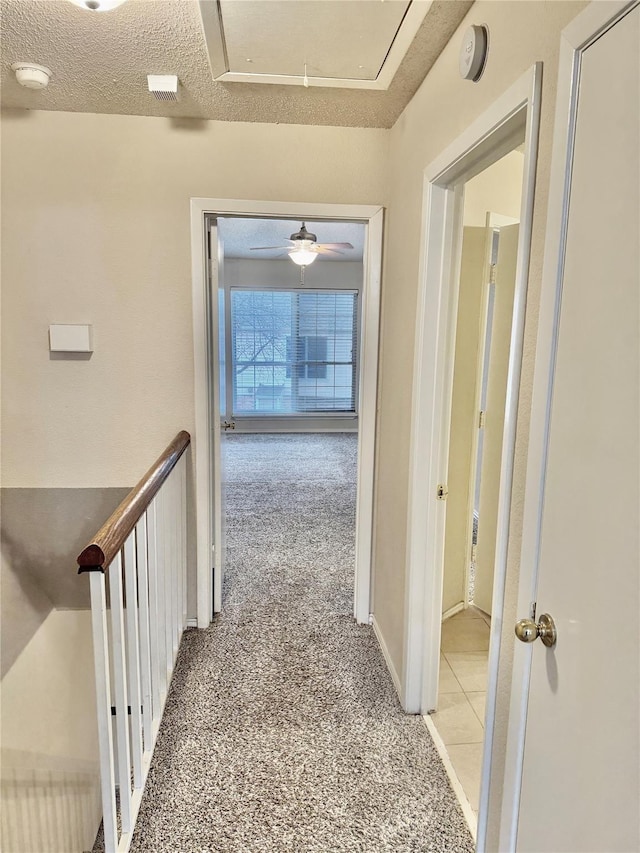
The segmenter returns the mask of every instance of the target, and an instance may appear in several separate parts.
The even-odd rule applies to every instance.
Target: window
[[[279,415],[314,413],[356,413],[357,291],[280,291],[233,289],[231,293],[231,349],[234,416],[258,414]]]

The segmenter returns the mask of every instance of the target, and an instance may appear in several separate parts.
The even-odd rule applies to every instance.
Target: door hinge
[[[490,264],[489,283],[495,285],[497,276],[497,264]]]
[[[448,494],[448,489],[446,484],[439,484],[437,487],[436,496],[437,500],[446,501]]]
[[[486,412],[484,411],[480,411],[479,413],[478,424],[478,428],[482,430],[485,426],[486,420]]]

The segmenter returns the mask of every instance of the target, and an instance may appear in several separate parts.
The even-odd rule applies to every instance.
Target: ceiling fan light
[[[303,247],[292,249],[288,254],[293,262],[300,266],[304,266],[309,265],[315,261],[318,253],[308,248]]]
[[[124,0],[69,0],[75,5],[85,10],[99,12],[107,12],[117,7],[126,1]]]

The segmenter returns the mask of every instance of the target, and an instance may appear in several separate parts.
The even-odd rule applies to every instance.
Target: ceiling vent
[[[149,92],[158,100],[165,101],[178,101],[178,79],[177,75],[147,75]]]

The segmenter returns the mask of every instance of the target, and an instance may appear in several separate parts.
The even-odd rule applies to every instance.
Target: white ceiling
[[[287,257],[286,250],[278,251],[250,251],[251,247],[276,246],[289,246],[288,238],[300,229],[301,221],[290,219],[251,219],[235,217],[218,217],[219,234],[224,246],[224,254],[225,258],[266,259],[278,260]],[[319,243],[350,242],[354,246],[353,250],[344,249],[342,255],[319,255],[314,263],[329,261],[362,261],[365,235],[365,227],[362,223],[317,221],[306,220],[307,229],[316,234]]]
[[[198,0],[130,0],[108,13],[90,13],[65,0],[0,0],[2,24],[0,93],[3,107],[226,120],[344,126],[391,127],[470,7],[473,0],[413,0],[412,8],[429,8],[387,90],[366,90],[314,86],[312,76],[354,74],[371,77],[407,5],[407,0],[223,0],[225,44],[232,64],[300,74],[306,58],[312,86],[264,84],[215,80],[221,53],[208,46]],[[18,86],[10,66],[15,61],[32,61],[49,67],[54,73],[48,88],[39,92]],[[147,91],[146,74],[178,74],[180,81],[179,102],[156,101]],[[203,0],[210,16],[216,12],[215,0]],[[376,85],[367,79],[361,85]]]

